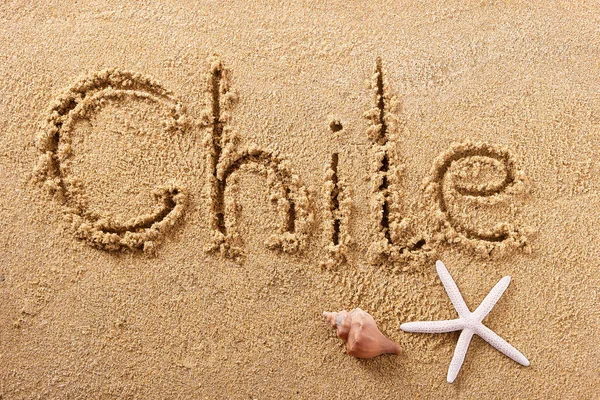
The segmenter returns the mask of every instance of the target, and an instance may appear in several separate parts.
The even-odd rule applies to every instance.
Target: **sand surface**
[[[562,398],[592,399],[600,389],[600,91],[600,9],[596,3],[570,2],[535,7],[526,2],[445,2],[441,5],[420,5],[415,2],[209,2],[21,1],[0,3],[0,329],[0,399],[105,399],[230,398],[235,399]],[[443,260],[473,310],[502,276],[511,275],[511,285],[484,322],[527,356],[532,366],[524,368],[475,337],[455,384],[446,383],[446,374],[459,334],[408,334],[398,328],[402,322],[457,317],[434,269],[435,259]],[[357,307],[372,313],[383,332],[403,347],[403,354],[361,361],[345,354],[344,344],[324,321],[320,313]]]

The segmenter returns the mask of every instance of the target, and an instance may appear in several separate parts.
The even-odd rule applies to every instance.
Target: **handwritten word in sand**
[[[208,222],[212,238],[207,250],[238,259],[244,253],[236,221],[239,173],[246,172],[265,178],[269,189],[268,197],[272,201],[279,220],[278,228],[265,244],[268,248],[289,253],[301,252],[307,245],[307,239],[314,231],[312,191],[306,188],[288,160],[279,152],[243,143],[243,139],[231,126],[231,113],[238,96],[231,89],[231,72],[215,57],[206,76],[205,110],[199,121],[191,121],[181,103],[159,83],[143,75],[116,70],[104,70],[76,83],[50,105],[45,128],[37,139],[41,155],[34,175],[63,205],[76,237],[104,250],[136,250],[153,251],[164,235],[181,220],[189,194],[184,185],[172,183],[159,186],[153,194],[158,204],[153,212],[122,222],[113,216],[91,211],[84,186],[73,171],[73,140],[78,122],[88,121],[108,104],[138,100],[158,105],[168,111],[161,125],[165,136],[185,135],[191,125],[199,127],[205,132],[204,148],[207,170],[206,195],[210,202]],[[390,90],[379,58],[370,84],[376,105],[364,114],[369,123],[366,133],[371,145],[371,228],[375,238],[369,248],[369,258],[374,265],[388,261],[401,264],[409,261],[429,259],[438,243],[458,244],[487,257],[507,249],[527,248],[527,240],[523,230],[507,222],[497,222],[495,226],[481,228],[467,215],[482,206],[504,203],[524,191],[524,175],[507,149],[484,143],[466,143],[454,145],[435,159],[430,173],[424,182],[424,195],[420,206],[427,211],[427,218],[409,217],[402,202],[404,165],[391,162],[399,159],[397,145],[401,132],[397,115],[398,100]],[[352,219],[352,201],[349,185],[338,173],[339,153],[334,153],[325,168],[322,195],[324,199],[323,224],[328,260],[323,264],[332,267],[345,262],[352,240],[347,232]],[[340,121],[330,123],[332,132],[344,132]]]

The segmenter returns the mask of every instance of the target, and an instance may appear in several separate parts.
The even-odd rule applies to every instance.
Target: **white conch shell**
[[[338,337],[347,341],[346,345],[347,353],[359,358],[372,358],[385,353],[398,354],[401,352],[401,347],[397,344],[383,335],[377,327],[375,321],[371,315],[357,307],[349,312],[344,310],[339,312],[323,312],[323,315],[330,324],[336,328]]]

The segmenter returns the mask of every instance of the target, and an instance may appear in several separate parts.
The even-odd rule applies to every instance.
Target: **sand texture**
[[[425,5],[414,2],[362,2],[26,1],[0,3],[0,338],[0,399],[356,399],[473,398],[593,399],[600,390],[600,10],[598,3],[570,2],[533,6],[528,2],[448,2]],[[402,322],[456,318],[455,311],[435,271],[435,259],[442,259],[472,310],[504,275],[513,280],[484,323],[527,356],[532,366],[521,367],[479,338],[474,338],[455,384],[447,384],[446,375],[459,333],[417,334],[400,331]],[[350,356],[320,313],[358,307],[372,314],[383,333],[403,347],[403,353],[362,360]]]

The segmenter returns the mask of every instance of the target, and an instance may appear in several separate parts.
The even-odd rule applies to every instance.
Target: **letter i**
[[[338,266],[346,262],[347,247],[350,241],[350,237],[347,232],[347,227],[350,214],[350,205],[351,201],[345,181],[340,179],[338,173],[339,157],[339,153],[333,153],[329,165],[325,165],[324,183],[323,192],[324,202],[325,246],[328,254],[328,258],[326,262],[322,264],[325,269],[334,269]],[[343,128],[340,122],[336,120],[330,124],[330,129],[334,132],[341,131]]]

